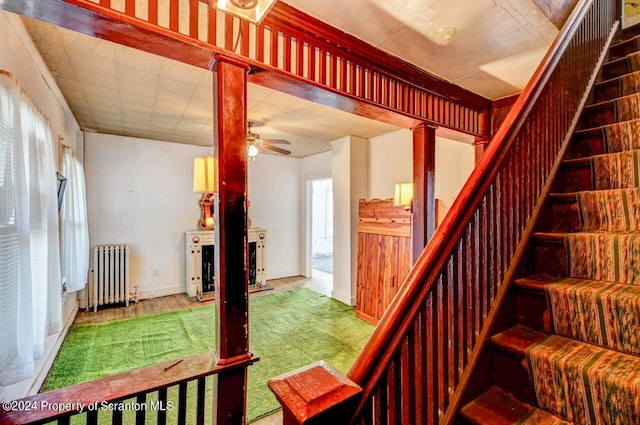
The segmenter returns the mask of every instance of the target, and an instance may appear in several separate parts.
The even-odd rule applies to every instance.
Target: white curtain
[[[89,264],[89,245],[85,183],[84,174],[82,166],[70,148],[64,147],[62,154],[62,175],[67,178],[66,190],[63,199],[61,212],[62,220],[62,245],[61,249],[62,269],[62,276],[67,292],[75,292],[85,288]]]
[[[34,373],[34,359],[42,357],[45,337],[61,329],[61,290],[55,164],[52,136],[48,121],[22,91],[11,76],[0,70],[0,196],[2,201],[0,205],[0,385],[7,385],[29,377]]]

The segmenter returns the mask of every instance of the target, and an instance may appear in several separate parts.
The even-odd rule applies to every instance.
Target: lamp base
[[[201,210],[201,217],[198,224],[200,230],[213,230],[215,226],[214,227],[213,206],[213,194],[204,194],[199,202]]]

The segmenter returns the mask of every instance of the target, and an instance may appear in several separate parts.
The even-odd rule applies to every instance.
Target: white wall
[[[36,105],[49,118],[54,138],[54,143],[58,135],[64,138],[64,143],[77,151],[78,147],[76,140],[79,134],[79,126],[46,66],[18,17],[10,13],[0,11],[0,68],[13,74],[17,81]],[[28,379],[11,386],[0,387],[0,400],[13,399],[37,393],[42,382],[54,358],[69,325],[75,316],[77,309],[77,301],[75,296],[63,296],[63,313],[62,321],[66,324],[64,330],[58,334],[52,335],[45,340],[44,358],[36,362],[36,373],[33,379]]]
[[[248,198],[250,202],[249,213],[253,226],[267,229],[267,239],[265,251],[266,259],[266,279],[272,279],[302,275],[299,253],[301,249],[301,222],[304,218],[300,210],[301,186],[300,179],[301,159],[272,155],[260,154],[255,159],[248,162]]]
[[[368,175],[369,171],[368,160],[368,140],[352,136],[348,136],[332,142],[332,169],[334,185],[334,237],[333,286],[332,297],[350,305],[355,305],[356,300],[358,235],[357,234],[359,199],[368,199]]]
[[[90,244],[129,243],[131,248],[131,282],[138,287],[140,298],[148,298],[184,292],[185,268],[184,249],[185,240],[184,231],[196,230],[200,212],[198,201],[201,195],[193,192],[193,157],[207,155],[209,150],[194,146],[109,135],[86,133],[86,172]]]
[[[387,199],[393,197],[396,183],[413,182],[413,138],[412,131],[407,129],[401,129],[377,137],[371,138],[369,145],[369,198]]]
[[[475,147],[471,144],[457,141],[436,136],[435,186],[435,198],[439,200],[439,221],[441,222],[473,170],[475,166]]]

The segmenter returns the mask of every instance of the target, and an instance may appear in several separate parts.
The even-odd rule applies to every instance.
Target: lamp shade
[[[259,24],[275,3],[276,0],[214,0],[211,5],[221,11],[230,13],[238,17],[249,21],[255,24]]]
[[[395,185],[394,205],[399,206],[410,206],[412,201],[413,195],[413,183],[400,183]]]
[[[206,157],[196,157],[194,160],[194,174],[193,191],[203,193],[213,193],[217,191],[216,182],[216,159],[212,156],[208,156]]]

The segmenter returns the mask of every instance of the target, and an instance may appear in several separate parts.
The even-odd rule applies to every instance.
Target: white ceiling
[[[531,0],[366,0],[348,1],[286,0],[290,5],[467,89],[492,99],[503,97],[521,91],[558,31]],[[81,127],[97,132],[207,146],[212,144],[213,123],[212,74],[208,71],[106,41],[25,18],[23,22],[75,115]],[[343,112],[255,85],[250,84],[248,92],[248,118],[264,124],[253,129],[264,138],[290,139],[292,156],[303,157],[330,149],[328,142],[349,135],[370,138],[395,130],[394,126]],[[443,26],[456,26],[457,34],[445,44],[433,34]]]
[[[449,81],[490,99],[496,99],[521,92],[559,31],[532,0],[359,0],[355,1],[331,0],[283,0],[288,4],[312,16]],[[453,26],[457,29],[456,36],[446,42],[438,34],[439,29]]]

